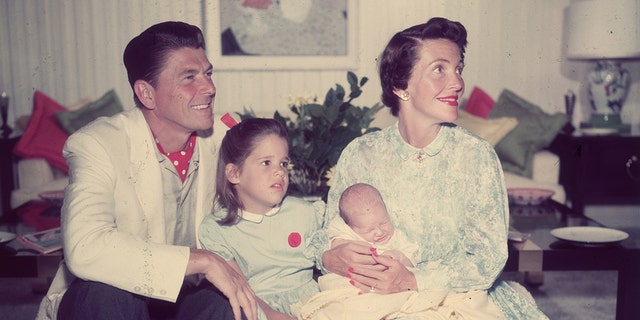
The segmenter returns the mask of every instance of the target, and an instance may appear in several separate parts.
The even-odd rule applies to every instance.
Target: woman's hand
[[[333,273],[345,276],[354,269],[363,270],[383,270],[385,266],[379,266],[372,256],[372,252],[376,250],[365,242],[348,241],[339,243],[334,240],[334,244],[332,248],[324,252],[322,258],[323,264],[325,268]]]
[[[242,310],[248,320],[257,320],[257,297],[246,280],[242,273],[237,271],[226,261],[217,255],[206,250],[198,249],[191,249],[190,257],[185,274],[188,275],[200,273],[226,296],[229,300],[236,320],[241,320]]]
[[[388,256],[378,256],[374,254],[374,259],[380,264],[385,266],[386,268],[378,278],[379,282],[375,282],[373,286],[377,292],[385,294],[407,291],[418,291],[417,281],[414,274],[405,267],[400,261]]]
[[[323,263],[326,269],[330,271],[350,278],[352,284],[360,289],[365,293],[374,292],[385,294],[401,292],[409,290],[418,290],[417,282],[414,274],[398,261],[389,256],[378,256],[375,249],[363,242],[346,242],[337,245],[323,254]]]
[[[399,261],[389,256],[378,256],[374,250],[372,257],[377,264],[378,269],[376,270],[367,267],[363,269],[353,268],[347,277],[351,278],[351,284],[361,289],[363,293],[373,292],[383,294],[397,293],[411,290],[418,291],[417,281],[414,274],[410,271]],[[383,270],[379,270],[381,266]]]

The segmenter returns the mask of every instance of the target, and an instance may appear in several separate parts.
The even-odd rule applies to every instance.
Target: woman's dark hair
[[[129,42],[124,51],[123,57],[123,61],[127,71],[129,82],[133,90],[134,83],[138,80],[143,80],[155,87],[157,83],[157,79],[165,64],[168,53],[174,50],[186,47],[197,49],[201,48],[205,50],[205,43],[203,33],[198,27],[181,22],[168,21],[156,24],[150,27],[134,38]],[[143,106],[134,91],[134,101],[138,107]]]
[[[227,208],[227,216],[217,222],[221,225],[232,225],[238,222],[238,211],[243,209],[243,205],[238,196],[234,185],[226,177],[226,168],[227,164],[234,164],[241,168],[248,156],[255,148],[260,139],[271,133],[288,141],[288,132],[284,125],[275,119],[265,118],[247,118],[227,131],[221,143],[218,159],[216,181],[216,202],[223,208]]]
[[[378,64],[379,73],[382,89],[381,101],[391,109],[392,115],[397,116],[399,111],[399,104],[398,97],[393,93],[394,89],[406,89],[408,85],[408,81],[416,64],[420,58],[420,50],[424,40],[437,39],[446,39],[451,41],[457,45],[460,51],[463,61],[467,40],[467,33],[465,28],[461,23],[443,18],[435,17],[423,24],[413,26],[395,34],[390,40],[380,56]]]

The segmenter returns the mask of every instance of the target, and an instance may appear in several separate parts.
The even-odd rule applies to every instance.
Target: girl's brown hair
[[[249,118],[242,121],[227,131],[221,143],[217,167],[216,186],[216,198],[217,204],[223,208],[227,209],[227,215],[217,222],[221,225],[232,225],[238,222],[238,211],[243,209],[243,205],[238,196],[234,185],[226,178],[226,166],[231,163],[241,167],[260,139],[266,135],[273,134],[288,141],[288,134],[286,128],[278,121],[274,119],[264,118]]]

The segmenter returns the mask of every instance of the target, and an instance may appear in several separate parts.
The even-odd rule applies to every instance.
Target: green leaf
[[[349,71],[347,73],[347,81],[350,85],[352,87],[357,86],[358,81],[358,77],[353,72]]]
[[[288,131],[290,157],[293,168],[290,172],[290,182],[289,193],[300,195],[321,195],[326,201],[326,196],[329,189],[325,176],[328,170],[335,166],[344,148],[354,139],[366,133],[381,130],[370,126],[376,113],[384,107],[381,103],[377,103],[370,107],[361,107],[353,105],[352,101],[357,98],[363,93],[362,87],[369,79],[365,77],[359,80],[355,73],[348,71],[347,76],[350,92],[345,102],[346,93],[345,89],[341,84],[337,84],[328,90],[323,105],[314,102],[299,106],[289,106],[293,116],[289,117],[281,115],[278,111],[274,111],[274,118],[285,125]],[[255,117],[253,110],[244,108],[243,113],[238,113],[242,119],[249,117]]]

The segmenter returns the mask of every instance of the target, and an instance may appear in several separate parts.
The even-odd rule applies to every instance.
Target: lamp
[[[635,58],[640,57],[640,0],[575,0],[569,5],[566,24],[568,37],[567,56],[570,60],[592,60],[596,61],[596,67],[588,76],[588,89],[591,101],[592,113],[589,123],[581,123],[582,127],[595,127],[614,128],[620,131],[628,131],[630,126],[622,123],[620,115],[627,93],[630,77],[628,71],[621,67],[621,59]]]
[[[0,95],[0,113],[2,120],[2,124],[0,127],[0,132],[2,136],[3,139],[7,139],[13,130],[7,125],[8,115],[9,100],[9,96],[3,91]]]

